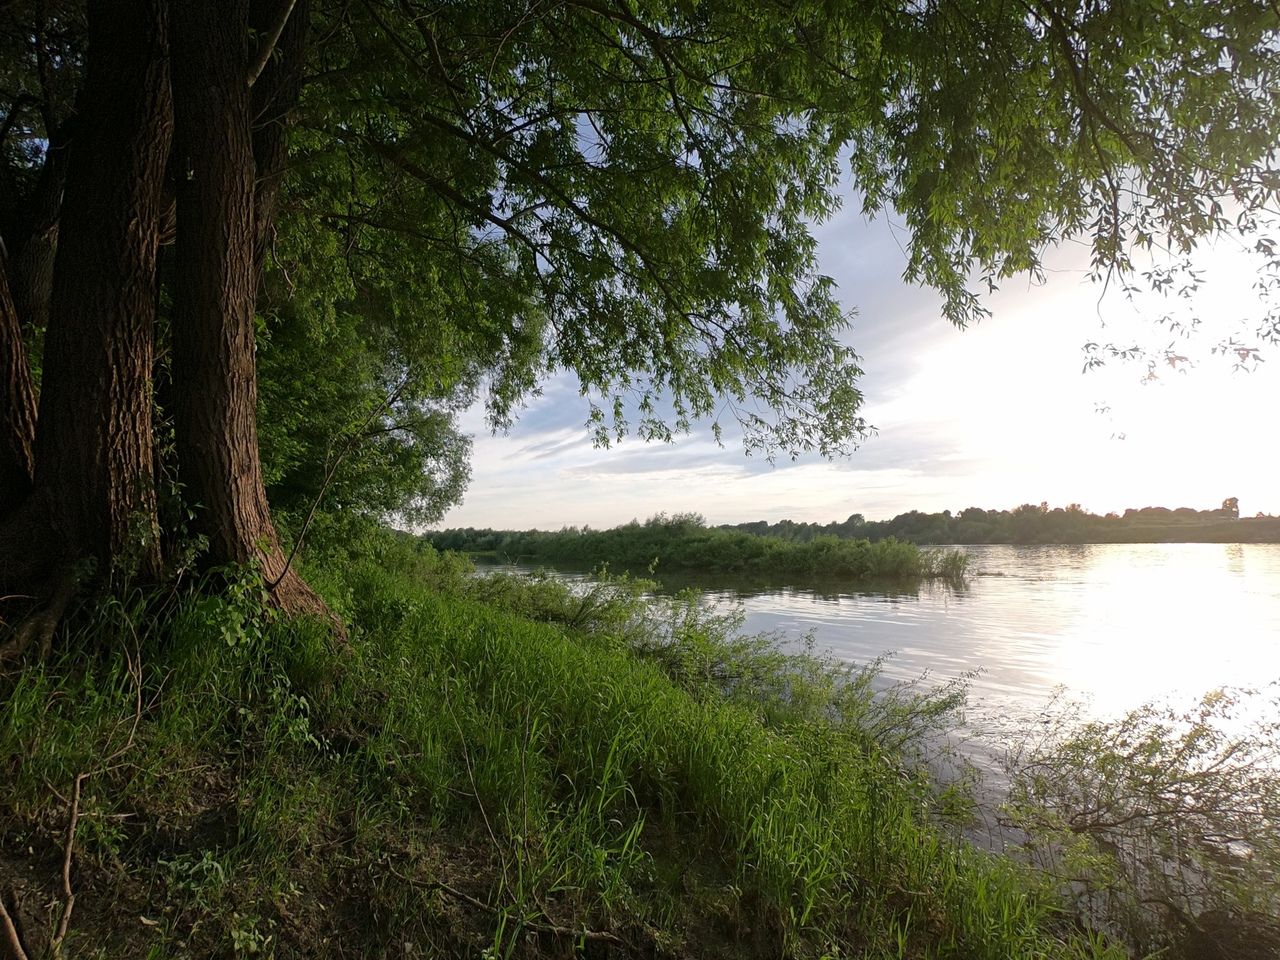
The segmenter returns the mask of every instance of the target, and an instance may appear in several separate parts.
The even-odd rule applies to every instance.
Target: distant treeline
[[[886,537],[875,543],[830,535],[809,537],[802,542],[722,527],[707,527],[702,517],[695,514],[659,515],[642,523],[636,522],[606,530],[570,527],[557,531],[501,531],[468,528],[429,533],[425,538],[437,549],[493,554],[513,562],[543,562],[585,567],[607,564],[614,570],[669,572],[692,571],[802,580],[819,578],[849,581],[908,581],[936,577],[956,579],[964,575],[966,558],[958,552],[922,551],[914,544]]]
[[[736,524],[729,529],[800,543],[827,536],[875,541],[889,538],[921,544],[1169,542],[1280,542],[1280,517],[1237,518],[1238,506],[1233,497],[1214,510],[1150,507],[1100,515],[1085,511],[1079,504],[1053,508],[1045,504],[1025,504],[1011,510],[986,510],[972,506],[953,515],[951,511],[930,514],[912,510],[885,521],[869,521],[856,513],[844,521],[824,524],[783,520],[776,522],[759,521]]]
[[[591,566],[606,562],[618,569],[646,569],[656,559],[662,571],[691,570],[808,576],[827,569],[835,576],[873,579],[930,576],[930,567],[945,559],[899,548],[906,545],[1007,543],[1280,542],[1280,517],[1236,518],[1236,502],[1230,498],[1217,510],[1150,507],[1100,515],[1088,512],[1076,504],[1056,508],[1028,503],[1011,510],[987,510],[971,507],[954,514],[911,511],[884,521],[869,521],[857,513],[840,522],[757,521],[709,528],[698,514],[662,515],[603,531],[573,527],[554,532],[456,528],[425,535],[436,548],[494,554],[516,561],[540,561]]]

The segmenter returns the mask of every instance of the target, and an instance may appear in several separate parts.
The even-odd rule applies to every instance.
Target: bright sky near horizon
[[[1195,362],[1194,369],[1164,369],[1157,380],[1144,382],[1145,366],[1117,363],[1085,374],[1081,347],[1089,341],[1127,344],[1136,338],[1161,347],[1173,337],[1153,322],[1165,306],[1150,295],[1137,304],[1088,282],[1084,247],[1058,250],[1044,286],[1016,278],[986,300],[993,316],[964,332],[943,321],[936,293],[903,283],[903,236],[882,219],[871,223],[849,208],[818,229],[823,271],[836,279],[843,303],[858,313],[845,338],[862,356],[864,416],[878,431],[848,458],[768,462],[747,456],[731,439],[718,448],[705,427],[668,445],[628,439],[607,449],[593,448],[585,424],[588,408],[571,376],[551,379],[508,434],[491,435],[479,407],[463,416],[462,429],[474,435],[472,478],[463,502],[434,526],[556,529],[565,525],[611,526],[660,512],[696,511],[713,523],[784,519],[827,522],[858,513],[881,520],[911,509],[1009,508],[1022,503],[1078,504],[1097,512],[1144,506],[1214,508],[1231,495],[1239,498],[1242,515],[1280,514],[1280,449],[1273,420],[1280,403],[1280,354],[1251,372],[1232,371],[1230,361],[1208,354],[1211,339],[1241,317],[1260,316],[1250,263],[1229,253],[1230,240],[1196,258],[1209,275],[1194,304],[1206,334],[1182,348]]]

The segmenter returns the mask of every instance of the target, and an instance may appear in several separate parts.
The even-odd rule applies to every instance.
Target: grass
[[[218,592],[133,593],[129,602],[102,602],[76,613],[55,659],[1,680],[0,751],[8,788],[0,797],[0,886],[14,884],[8,902],[36,956],[58,922],[70,785],[85,774],[71,877],[77,900],[65,951],[68,957],[422,956],[895,957],[1049,958],[1119,956],[1118,950],[1071,927],[1054,896],[1034,873],[958,842],[938,819],[945,800],[911,767],[908,744],[955,705],[953,695],[906,690],[873,700],[869,672],[838,672],[816,658],[783,656],[765,640],[734,638],[731,622],[676,601],[648,604],[625,579],[578,596],[549,581],[471,580],[455,561],[384,540],[308,574],[353,625],[350,646],[337,650],[320,623],[263,619],[252,576]]]

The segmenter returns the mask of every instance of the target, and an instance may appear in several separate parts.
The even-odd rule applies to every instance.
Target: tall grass
[[[38,941],[60,890],[57,867],[65,838],[67,786],[89,771],[75,844],[77,905],[70,943],[72,956],[304,956],[474,956],[654,955],[658,956],[1079,957],[1120,955],[1061,922],[1058,902],[1032,872],[954,841],[936,823],[936,798],[902,758],[903,737],[949,708],[948,698],[906,691],[880,706],[856,675],[836,683],[814,658],[785,658],[764,641],[734,639],[730,623],[690,605],[644,606],[626,580],[586,599],[545,583],[472,581],[454,561],[383,545],[372,556],[308,572],[352,625],[350,646],[335,648],[322,623],[274,620],[259,613],[252,574],[217,594],[146,595],[82,610],[61,642],[62,657],[3,679],[0,739],[9,788],[0,796],[1,880],[15,880],[29,938]]]
[[[847,583],[910,583],[929,578],[963,579],[968,559],[958,551],[923,551],[914,544],[889,538],[875,542],[824,535],[801,543],[724,528],[708,528],[697,515],[656,516],[643,523],[633,523],[602,531],[570,528],[555,532],[531,531],[480,531],[472,538],[463,531],[447,531],[431,538],[454,549],[490,552],[514,562],[546,562],[594,568],[601,564],[634,572],[691,572],[729,574],[768,579],[841,581]]]

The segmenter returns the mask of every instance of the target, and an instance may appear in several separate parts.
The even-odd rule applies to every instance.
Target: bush
[[[1141,955],[1167,951],[1190,957],[1274,957],[1280,954],[1280,701],[1280,684],[1263,691],[1218,690],[1187,710],[1151,703],[1112,722],[1077,723],[1074,708],[1060,711],[1042,740],[1024,744],[1009,756],[1010,795],[1004,811],[1005,822],[1023,834],[1022,848],[1045,873],[1058,879],[1086,918],[1126,941]]]

